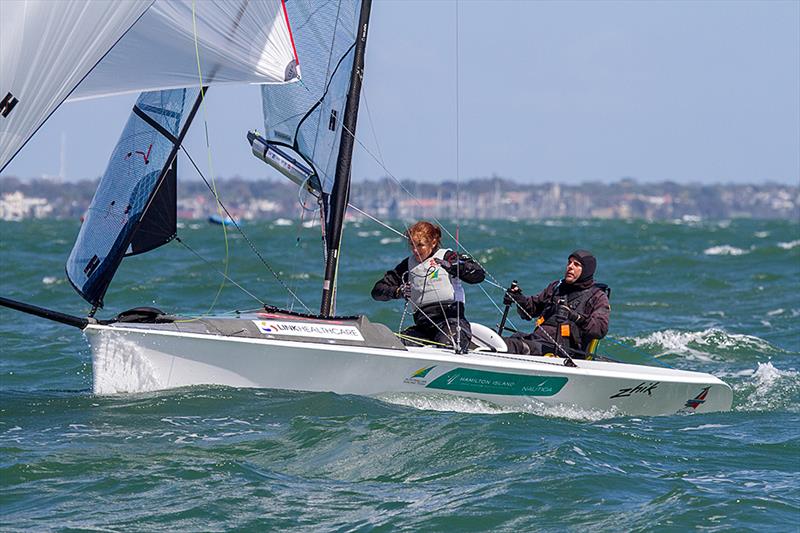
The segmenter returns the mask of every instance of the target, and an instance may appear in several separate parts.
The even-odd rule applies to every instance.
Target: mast
[[[330,195],[330,216],[327,226],[327,252],[320,313],[324,318],[332,314],[334,306],[336,279],[344,218],[349,198],[351,171],[351,163],[357,119],[364,64],[365,52],[371,6],[371,0],[364,0],[361,6],[350,81],[350,86],[345,107],[341,137],[335,176],[335,182]]]

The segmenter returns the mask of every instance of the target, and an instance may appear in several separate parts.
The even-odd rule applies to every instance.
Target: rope
[[[409,340],[423,346],[431,344],[444,347],[449,348],[452,346],[446,344],[427,339],[420,338],[400,333],[394,333],[398,338],[403,339]]]
[[[208,164],[213,186],[212,190],[216,200],[218,199],[213,168],[213,162],[208,131],[207,111],[205,103],[205,95],[202,69],[199,54],[199,46],[196,19],[196,0],[192,1],[192,12],[193,34],[198,75],[199,87],[203,117]],[[210,313],[215,306],[224,287],[224,283],[227,276],[229,265],[229,244],[226,225],[222,224],[225,247],[225,251],[223,280],[221,281],[213,300],[209,308],[205,313]],[[221,216],[218,205],[217,212]]]

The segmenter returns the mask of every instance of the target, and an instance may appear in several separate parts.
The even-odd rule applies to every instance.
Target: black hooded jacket
[[[539,327],[555,340],[558,328],[549,319],[557,312],[558,302],[564,302],[582,316],[575,324],[579,328],[583,346],[575,346],[583,350],[588,340],[602,338],[607,334],[610,314],[610,304],[604,286],[595,285],[594,276],[596,268],[596,261],[593,255],[585,250],[577,250],[569,255],[581,262],[583,269],[580,277],[573,284],[566,283],[563,279],[552,282],[545,289],[535,296],[526,297],[518,303],[517,310],[520,317],[526,320],[532,320],[541,316],[545,322]],[[585,291],[590,291],[588,295],[579,294]],[[576,309],[577,304],[580,308]]]

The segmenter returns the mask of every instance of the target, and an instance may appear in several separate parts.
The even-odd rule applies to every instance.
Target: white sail
[[[283,83],[297,78],[297,64],[287,18],[280,0],[261,1],[241,0],[220,2],[183,0],[158,0],[70,96],[70,100],[124,93],[199,86],[198,57],[204,85],[228,83]],[[195,26],[198,46],[195,50]]]
[[[117,1],[91,0],[54,2],[46,0],[1,0],[0,5],[0,164],[0,171],[61,103],[68,97],[75,99],[170,88],[200,86],[200,71],[205,85],[221,83],[281,83],[298,78],[297,62],[288,23],[281,0],[258,1],[126,0]]]
[[[13,0],[0,1],[0,98],[4,104],[0,112],[0,170],[4,166],[106,53],[152,4],[153,0],[135,0],[123,2],[90,1],[84,2],[60,2]]]

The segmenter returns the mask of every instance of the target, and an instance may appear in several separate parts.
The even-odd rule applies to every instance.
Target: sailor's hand
[[[565,317],[568,320],[576,324],[583,321],[583,317],[578,313],[566,305],[562,304],[559,305],[557,315]]]
[[[511,305],[515,304],[519,305],[523,305],[526,297],[522,292],[521,288],[514,282],[506,291],[503,300],[503,305]]]
[[[403,298],[407,300],[411,297],[411,288],[409,283],[404,283],[397,287],[394,298],[399,299]]]
[[[460,269],[463,269],[463,265],[458,263],[460,263],[461,259],[455,251],[449,251],[445,254],[443,259],[435,259],[436,263],[451,276],[457,277]]]

